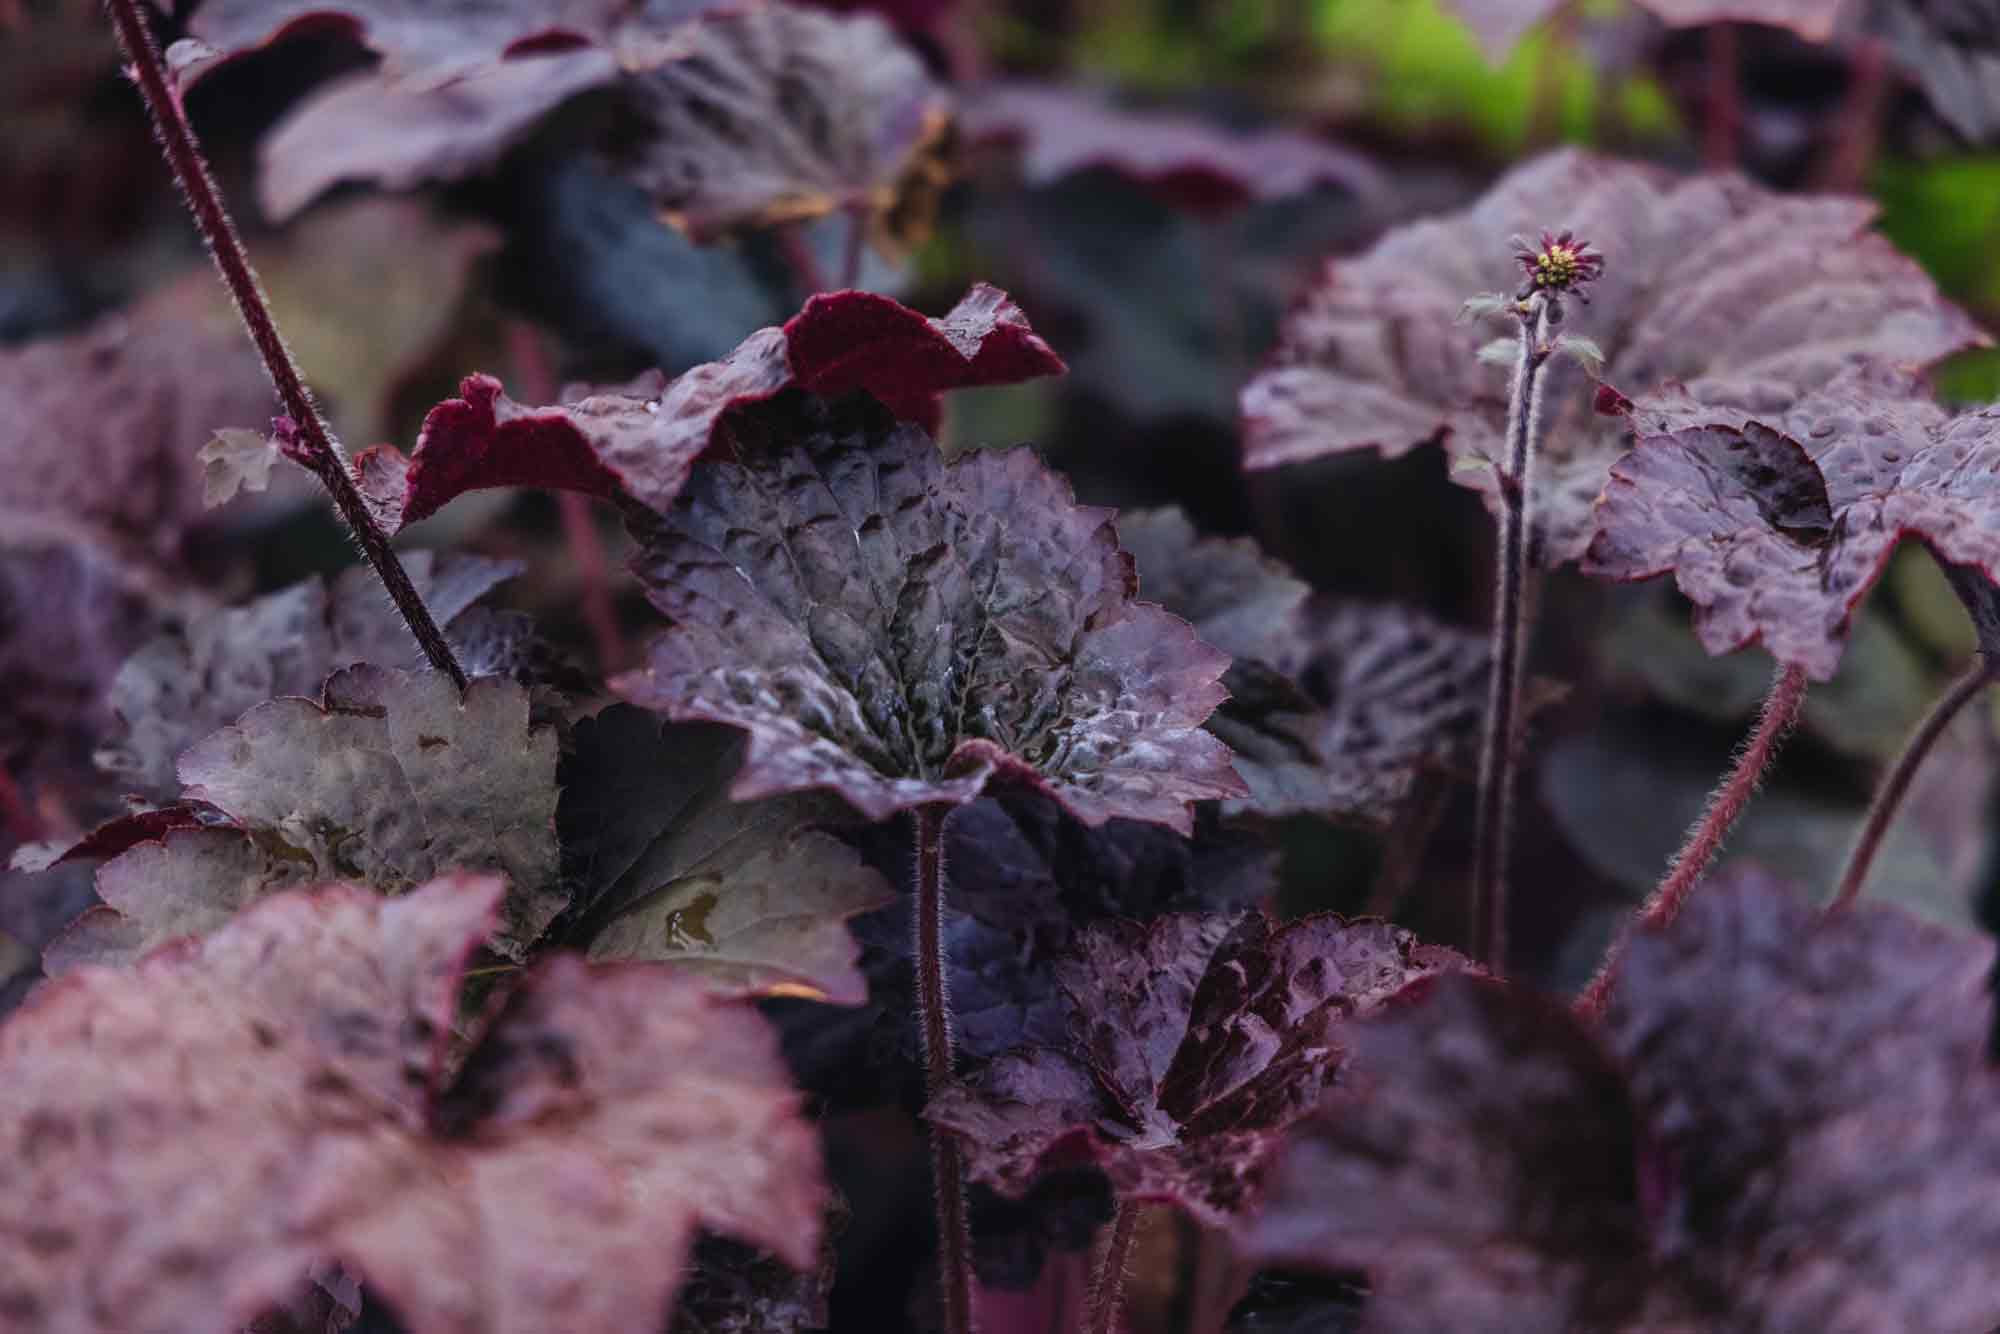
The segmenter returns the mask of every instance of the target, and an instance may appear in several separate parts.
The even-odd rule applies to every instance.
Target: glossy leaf
[[[815,1263],[821,1205],[818,1154],[760,1020],[661,970],[592,971],[571,957],[533,971],[481,1027],[458,1075],[449,1076],[446,1052],[464,960],[489,933],[502,888],[489,878],[448,877],[398,900],[342,885],[268,899],[206,939],[156,954],[130,971],[83,968],[45,989],[0,1032],[0,1286],[10,1327],[129,1332],[231,1327],[283,1297],[311,1263],[338,1255],[415,1328],[447,1334],[561,1329],[616,1334],[663,1325],[698,1225],[769,1247],[801,1268]]]
[[[1681,590],[1696,604],[1696,631],[1710,652],[1726,652],[1754,642],[1823,680],[1833,676],[1856,608],[1905,537],[1921,538],[1947,565],[1960,567],[1960,590],[1981,624],[2000,563],[2000,493],[1991,473],[2000,455],[2000,411],[1953,416],[1917,395],[1921,385],[1897,373],[1863,366],[1820,390],[1789,398],[1761,385],[1742,394],[1756,408],[1724,406],[1673,393],[1642,401],[1636,415],[1639,443],[1612,469],[1584,569],[1621,580],[1673,573]]]
[[[844,807],[821,794],[799,794],[746,803],[732,802],[726,792],[742,758],[743,738],[729,728],[671,724],[630,706],[616,705],[575,728],[574,753],[563,765],[559,818],[569,885],[587,907],[591,959],[668,961],[728,996],[791,995],[859,1006],[869,996],[847,920],[893,900],[892,886],[845,844],[816,826],[845,819]]]
[[[1189,829],[1191,802],[1241,792],[1223,746],[1199,728],[1224,693],[1217,682],[1227,661],[1175,617],[1133,599],[1131,567],[1102,511],[1082,507],[1029,450],[981,451],[945,463],[927,435],[859,398],[836,404],[797,396],[732,420],[732,456],[703,462],[671,510],[643,527],[637,568],[654,604],[675,623],[651,648],[646,669],[613,683],[625,698],[678,719],[723,722],[749,732],[749,751],[731,792],[739,801],[804,789],[831,789],[872,820],[927,803],[964,804],[1001,775],[1042,787],[1088,824],[1123,816]]]
[[[1273,365],[1244,389],[1246,467],[1266,468],[1369,447],[1393,457],[1425,442],[1443,441],[1454,459],[1453,479],[1492,495],[1507,395],[1507,373],[1476,359],[1489,331],[1454,318],[1467,296],[1509,283],[1507,236],[1551,226],[1575,228],[1606,254],[1607,265],[1586,306],[1572,305],[1568,327],[1609,349],[1604,378],[1634,398],[1678,380],[1702,402],[1755,382],[1797,393],[1826,384],[1857,354],[1921,366],[1987,339],[1966,316],[1943,301],[1928,278],[1869,228],[1872,206],[1849,198],[1778,196],[1731,175],[1672,176],[1656,169],[1565,150],[1516,168],[1468,211],[1403,227],[1357,258],[1335,258],[1288,322]],[[1543,565],[1579,558],[1590,540],[1590,510],[1627,438],[1623,418],[1598,415],[1583,370],[1559,357],[1545,367],[1546,412],[1537,467],[1537,539]]]
[[[1112,923],[1081,934],[1075,959],[1057,968],[1057,977],[1073,1008],[1071,1041],[1063,1048],[1029,1047],[1001,1057],[933,1099],[926,1113],[933,1123],[964,1138],[969,1173],[1012,1194],[1022,1193],[1041,1172],[1079,1154],[1102,1165],[1122,1198],[1171,1200],[1208,1223],[1224,1223],[1253,1199],[1264,1156],[1284,1127],[1311,1107],[1334,1078],[1345,1050],[1339,1027],[1348,1017],[1371,1009],[1419,976],[1461,962],[1448,951],[1421,946],[1406,932],[1381,924],[1319,916],[1276,927],[1261,915],[1171,915],[1152,924]]]

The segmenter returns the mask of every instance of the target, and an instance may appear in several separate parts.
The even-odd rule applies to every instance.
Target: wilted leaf
[[[726,996],[793,995],[858,1006],[869,998],[846,920],[892,901],[895,890],[853,850],[815,825],[846,816],[839,803],[820,794],[795,794],[747,804],[730,801],[727,786],[742,761],[743,737],[727,727],[672,724],[632,707],[618,704],[575,728],[573,755],[563,764],[559,818],[569,886],[585,905],[591,959],[664,961],[676,964]]]
[[[476,678],[462,696],[449,678],[364,666],[343,669],[326,682],[324,704],[298,698],[271,699],[187,750],[178,765],[186,796],[220,808],[279,854],[305,863],[319,879],[352,878],[394,894],[451,869],[492,869],[506,874],[511,889],[496,948],[518,960],[568,900],[559,885],[556,833],[556,739],[553,729],[530,727],[527,693],[512,680]]]
[[[229,428],[218,432],[195,455],[203,467],[203,504],[211,509],[229,501],[241,490],[260,493],[267,488],[272,467],[279,457],[279,449],[275,440],[262,432],[243,428]]]
[[[1389,822],[1423,770],[1452,764],[1468,749],[1485,706],[1489,653],[1486,636],[1451,628],[1407,608],[1335,602],[1306,603],[1308,588],[1246,539],[1201,538],[1178,509],[1121,515],[1120,539],[1136,559],[1143,596],[1157,597],[1169,610],[1189,619],[1203,639],[1234,657],[1225,681],[1231,696],[1210,720],[1208,728],[1230,746],[1250,796],[1226,806],[1274,817],[1303,812]]]
[[[1046,186],[1082,169],[1105,168],[1125,176],[1197,215],[1222,215],[1252,201],[1284,198],[1330,183],[1364,195],[1387,188],[1379,169],[1363,155],[1296,131],[1273,129],[1251,133],[1233,132],[1190,115],[1123,109],[1095,95],[1051,85],[1012,83],[989,87],[965,110],[962,121],[969,137],[1020,145],[1023,181],[1031,187]]]
[[[312,1262],[334,1257],[351,1266],[414,1328],[437,1334],[549,1331],[616,1334],[662,1327],[698,1226],[768,1247],[800,1268],[814,1264],[822,1209],[818,1154],[761,1020],[662,970],[592,971],[568,957],[532,972],[482,1028],[458,1077],[447,1078],[445,1052],[464,960],[489,933],[502,888],[493,880],[453,876],[395,901],[343,885],[266,900],[204,940],[157,954],[130,971],[82,969],[46,988],[0,1032],[0,1295],[13,1325],[104,1334],[231,1327],[283,1297]]]
[[[1471,210],[1399,229],[1358,258],[1335,258],[1288,323],[1273,365],[1244,390],[1246,467],[1267,468],[1366,447],[1392,455],[1441,439],[1458,463],[1490,462],[1501,450],[1508,374],[1476,359],[1487,333],[1453,318],[1467,296],[1508,280],[1507,236],[1548,226],[1573,228],[1603,251],[1608,263],[1587,307],[1572,305],[1569,323],[1608,350],[1604,378],[1635,398],[1678,380],[1701,402],[1753,383],[1799,392],[1823,385],[1857,355],[1922,366],[1987,339],[1967,317],[1943,301],[1927,276],[1869,229],[1873,206],[1852,198],[1778,196],[1733,176],[1674,177],[1655,169],[1564,150],[1516,168]],[[1537,467],[1538,550],[1546,566],[1579,558],[1590,540],[1590,510],[1627,438],[1624,419],[1599,415],[1584,370],[1562,358],[1544,368],[1547,409]],[[1492,467],[1455,467],[1453,479],[1495,497]]]
[[[1224,748],[1200,727],[1224,693],[1218,682],[1227,659],[1198,641],[1185,622],[1132,599],[1134,579],[1104,511],[1076,506],[1068,487],[1025,449],[974,452],[945,463],[928,436],[858,396],[836,404],[798,395],[731,419],[732,457],[703,461],[669,512],[643,523],[637,568],[654,604],[675,623],[651,648],[647,668],[613,683],[625,698],[678,719],[723,722],[750,732],[748,755],[731,791],[739,801],[815,787],[833,790],[872,820],[928,803],[964,804],[1000,774],[1041,786],[1089,824],[1119,816],[1190,828],[1192,801],[1241,793]]]
[[[181,789],[174,765],[185,749],[258,704],[282,696],[314,696],[332,671],[364,660],[388,667],[417,666],[421,653],[370,569],[357,566],[335,578],[330,592],[317,577],[243,605],[198,612],[144,645],[119,669],[109,695],[119,726],[97,760],[131,789],[159,802],[172,801]],[[481,595],[519,570],[516,563],[418,551],[403,554],[405,569],[437,621],[456,634],[455,623]]]
[[[852,291],[815,297],[786,326],[755,332],[723,361],[697,366],[671,381],[649,374],[625,391],[603,392],[562,407],[525,408],[509,400],[491,376],[467,377],[460,397],[433,408],[410,457],[387,445],[367,451],[355,461],[364,491],[390,532],[429,515],[465,491],[500,486],[537,486],[609,497],[626,496],[654,510],[667,510],[728,412],[772,398],[795,383],[825,394],[865,388],[902,415],[934,424],[939,394],[954,388],[1007,383],[1062,371],[1062,363],[1030,329],[1019,308],[997,289],[978,283],[943,319],[928,319],[884,297]]]
[[[1612,468],[1584,567],[1587,572],[1627,580],[1670,573],[1696,607],[1696,632],[1712,654],[1754,643],[1822,680],[1834,675],[1855,608],[1885,569],[1903,537],[1921,537],[1946,564],[1965,568],[1960,587],[1979,623],[2000,561],[2000,495],[1993,468],[2000,463],[2000,410],[1952,416],[1919,396],[1916,381],[1863,365],[1815,392],[1789,396],[1769,386],[1745,386],[1740,397],[1705,403],[1674,393],[1642,401],[1636,414],[1638,444]],[[1747,399],[1755,408],[1726,406]]]
[[[1452,952],[1419,945],[1409,933],[1380,923],[1346,923],[1324,914],[1277,927],[1260,915],[1170,915],[1148,926],[1127,922],[1097,926],[1079,936],[1076,958],[1056,967],[1057,979],[1073,1006],[1072,1039],[1064,1048],[1029,1047],[1001,1057],[932,1100],[926,1114],[935,1124],[964,1138],[970,1175],[1013,1194],[1022,1193],[1045,1168],[1082,1157],[1099,1161],[1122,1198],[1171,1200],[1208,1223],[1222,1223],[1246,1206],[1275,1135],[1317,1101],[1344,1056],[1341,1021],[1375,1006],[1417,977],[1461,962]]]
[[[1797,896],[1758,878],[1708,882],[1669,929],[1641,932],[1629,953],[1600,1039],[1564,1009],[1501,983],[1446,977],[1426,997],[1349,1028],[1351,1078],[1275,1164],[1263,1213],[1248,1229],[1249,1253],[1261,1259],[1368,1271],[1372,1292],[1365,1329],[1499,1331],[1582,1328],[1630,1331],[1988,1329],[2000,1316],[2000,1287],[1987,1260],[2000,1236],[1986,1203],[2000,1168],[1995,1076],[1986,1059],[1991,943],[1917,923],[1895,909],[1868,907],[1822,919]]]

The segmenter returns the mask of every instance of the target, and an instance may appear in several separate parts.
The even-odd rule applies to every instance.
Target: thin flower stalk
[[[108,0],[109,12],[168,163],[289,419],[289,429],[281,431],[287,454],[319,478],[432,666],[464,690],[468,677],[367,506],[345,458],[314,401],[282,337],[168,73],[139,0]]]
[[[927,1097],[934,1097],[951,1081],[954,1071],[954,1037],[943,936],[945,877],[942,830],[949,807],[933,804],[919,807],[914,814],[917,870],[917,962],[919,1017],[922,1033]],[[973,1334],[973,1320],[969,1217],[963,1157],[956,1137],[934,1126],[930,1132],[944,1334]]]
[[[1121,1199],[1116,1206],[1108,1236],[1098,1258],[1087,1305],[1086,1329],[1089,1334],[1118,1334],[1121,1324],[1122,1295],[1137,1231],[1139,1208],[1133,1201]]]

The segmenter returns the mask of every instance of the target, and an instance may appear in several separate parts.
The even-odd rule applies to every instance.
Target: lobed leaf
[[[1234,658],[1225,680],[1231,696],[1209,721],[1209,730],[1229,745],[1250,794],[1225,802],[1225,808],[1276,818],[1305,811],[1384,824],[1392,820],[1424,770],[1452,765],[1468,753],[1484,709],[1489,652],[1485,636],[1451,628],[1408,608],[1325,601],[1307,603],[1309,589],[1247,539],[1201,538],[1180,510],[1168,509],[1120,515],[1120,540],[1135,558],[1143,592],[1190,621],[1202,637]]]
[[[1997,1091],[1986,1053],[1991,943],[1920,924],[1894,908],[1867,907],[1825,918],[1794,894],[1757,876],[1736,876],[1705,885],[1670,928],[1641,932],[1630,949],[1601,1034],[1522,988],[1470,977],[1440,979],[1426,996],[1349,1028],[1351,1078],[1275,1162],[1262,1214],[1245,1228],[1249,1255],[1263,1261],[1369,1273],[1368,1330],[1584,1328],[1633,1331],[1989,1328],[2000,1315],[2000,1290],[1986,1261],[1997,1238],[1985,1202],[2000,1164],[1992,1106]]]
[[[559,818],[568,884],[584,909],[591,959],[669,961],[726,996],[788,995],[858,1006],[869,999],[847,920],[893,901],[891,885],[848,846],[816,826],[845,819],[842,805],[819,794],[795,794],[757,802],[733,803],[726,790],[742,760],[743,738],[726,727],[672,724],[627,705],[615,705],[574,729],[574,754],[564,760]]]
[[[1052,85],[1005,83],[988,88],[966,108],[961,120],[969,138],[1019,145],[1023,182],[1032,188],[1048,185],[1076,172],[1102,167],[1129,178],[1194,214],[1218,217],[1253,201],[1285,198],[1324,185],[1337,185],[1359,195],[1376,195],[1387,188],[1380,170],[1363,155],[1301,132],[1273,129],[1247,133],[1228,130],[1192,116],[1121,108],[1101,97]]]
[[[1788,396],[1772,386],[1746,386],[1732,406],[1673,392],[1642,401],[1636,413],[1638,444],[1613,467],[1583,567],[1588,572],[1624,580],[1668,574],[1696,605],[1696,632],[1712,654],[1755,643],[1822,680],[1834,675],[1856,609],[1905,537],[1920,537],[1955,574],[1954,582],[1987,640],[1993,637],[1994,574],[2000,570],[2000,489],[1992,479],[2000,454],[2000,412],[1986,410],[1954,416],[1917,396],[1922,385],[1901,373],[1863,364],[1818,391]]]
[[[137,650],[118,670],[108,697],[118,723],[96,756],[99,765],[148,798],[165,803],[180,795],[176,763],[183,750],[257,705],[280,696],[315,696],[333,671],[366,660],[386,667],[419,666],[421,653],[370,570],[356,566],[336,577],[330,589],[317,577],[237,607],[203,610],[166,629]],[[466,615],[483,594],[518,571],[518,563],[414,550],[401,558],[412,582],[437,620],[461,646],[477,625]]]
[[[816,1138],[800,1117],[763,1023],[663,970],[594,971],[567,957],[532,971],[481,1027],[459,1075],[448,1076],[445,1053],[465,959],[489,933],[502,887],[491,878],[446,877],[397,900],[341,885],[266,899],[208,938],[155,954],[130,971],[84,968],[42,990],[0,1033],[0,1311],[7,1327],[151,1334],[243,1323],[286,1294],[311,1263],[332,1258],[360,1273],[412,1327],[436,1334],[661,1328],[698,1226],[768,1247],[799,1268],[815,1263],[822,1195]]]
[[[1347,923],[1326,914],[1276,927],[1257,914],[1170,915],[1151,924],[1109,923],[1080,934],[1075,957],[1056,971],[1073,1008],[1071,1040],[1061,1048],[1029,1047],[1007,1054],[933,1098],[925,1114],[934,1124],[963,1137],[970,1175],[1017,1195],[1045,1170],[1081,1156],[1102,1165],[1122,1199],[1173,1201],[1206,1223],[1221,1224],[1245,1208],[1254,1194],[1264,1157],[1286,1125],[1311,1108],[1334,1078],[1344,1053],[1341,1022],[1374,1007],[1416,978],[1463,963],[1449,951],[1419,945],[1408,933],[1381,923]]]
[[[858,397],[835,404],[795,395],[731,422],[732,458],[704,461],[671,509],[640,526],[637,569],[655,605],[675,623],[651,648],[646,668],[613,682],[624,698],[677,719],[724,722],[749,733],[749,751],[731,792],[739,801],[805,789],[831,789],[872,820],[928,803],[964,804],[1002,775],[1043,788],[1088,824],[1124,816],[1189,829],[1191,802],[1241,791],[1222,746],[1199,727],[1224,694],[1217,681],[1227,661],[1159,608],[1134,602],[1132,572],[1103,511],[1076,506],[1068,488],[1026,449],[975,452],[945,463],[927,435]]]
[[[1010,383],[1063,370],[1061,360],[1029,329],[1025,316],[1001,291],[981,282],[942,319],[929,319],[887,298],[854,291],[816,296],[784,327],[759,330],[721,361],[695,367],[670,381],[651,374],[624,390],[598,393],[562,407],[526,408],[508,399],[491,376],[467,377],[459,397],[432,409],[410,457],[387,445],[364,452],[355,461],[365,495],[390,532],[427,516],[466,491],[501,486],[537,486],[633,500],[656,511],[668,509],[729,411],[767,400],[793,385],[828,394],[864,388],[905,418],[936,424],[941,393],[953,388]]]
[[[1605,273],[1570,321],[1606,350],[1605,378],[1634,397],[1678,380],[1702,402],[1753,381],[1797,393],[1824,385],[1858,355],[1921,366],[1988,340],[1964,314],[1944,301],[1918,267],[1869,229],[1873,207],[1849,198],[1779,196],[1732,175],[1674,177],[1656,169],[1565,150],[1516,168],[1468,211],[1401,228],[1355,259],[1335,258],[1287,322],[1274,363],[1243,391],[1246,467],[1266,468],[1369,447],[1393,457],[1426,442],[1443,441],[1454,461],[1453,480],[1486,492],[1491,506],[1507,396],[1507,374],[1477,361],[1485,333],[1453,318],[1468,294],[1494,288],[1508,273],[1506,236],[1557,224],[1587,236],[1608,256]],[[1547,408],[1537,466],[1537,549],[1544,565],[1581,558],[1591,538],[1591,508],[1626,441],[1625,422],[1598,414],[1582,368],[1555,358],[1544,369]]]

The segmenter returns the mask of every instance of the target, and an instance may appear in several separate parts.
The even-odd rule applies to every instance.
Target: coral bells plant
[[[1286,1331],[1871,1331],[2000,1329],[1993,942],[1971,928],[1970,867],[1992,864],[1993,721],[1978,709],[2000,666],[2000,409],[1934,402],[1932,368],[1991,340],[1875,227],[1867,202],[1564,150],[1516,164],[1483,194],[1284,126],[1229,125],[1051,85],[979,80],[974,25],[942,5],[601,4],[108,0],[107,19],[0,3],[0,26],[76,23],[99,60],[114,37],[215,275],[201,269],[83,327],[0,351],[0,1334],[1282,1334]],[[1241,421],[1205,419],[1162,366],[1198,347],[1241,387]],[[1468,4],[1489,39],[1553,11]],[[1698,797],[1761,687],[1764,701],[1704,807]],[[1042,448],[987,440],[1025,419],[1047,428]],[[1563,6],[1549,35],[1564,60],[1584,13]],[[241,232],[228,201],[249,185],[265,216]]]

